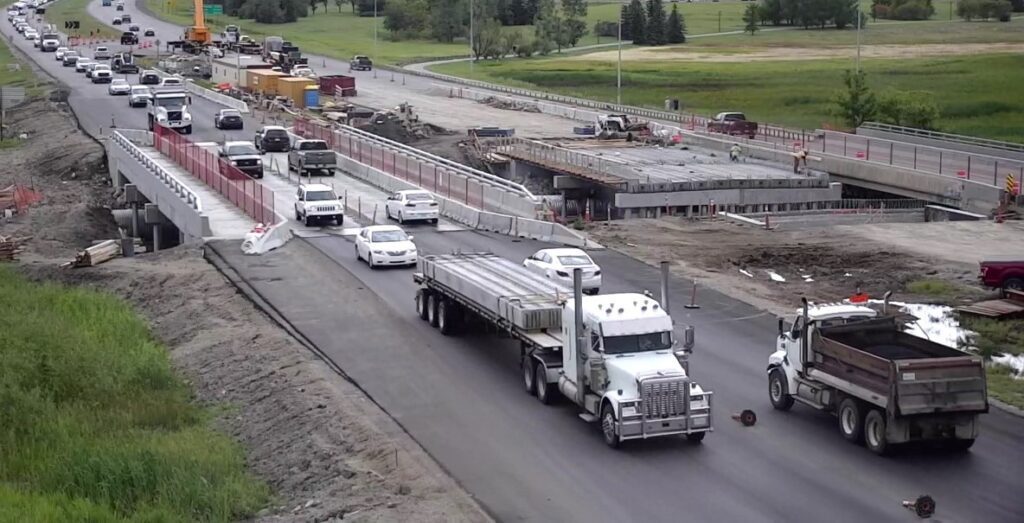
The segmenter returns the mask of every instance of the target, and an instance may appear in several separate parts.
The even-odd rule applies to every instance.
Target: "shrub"
[[[921,0],[915,0],[896,6],[891,13],[891,18],[898,20],[926,20],[934,14],[934,9],[930,4]]]

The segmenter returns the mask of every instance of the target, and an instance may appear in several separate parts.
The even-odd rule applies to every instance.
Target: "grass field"
[[[209,414],[192,403],[189,389],[171,370],[166,351],[151,338],[146,325],[121,300],[96,292],[28,282],[7,268],[0,267],[0,330],[3,334],[0,371],[0,521],[154,521],[179,522],[240,520],[254,514],[270,499],[267,487],[247,476],[242,451],[227,437],[208,428]]]
[[[38,94],[39,79],[34,73],[30,66],[16,58],[8,46],[5,44],[0,46],[0,86],[25,87],[28,95]]]
[[[665,98],[679,98],[687,111],[708,114],[724,110],[742,110],[759,121],[811,128],[833,121],[829,114],[832,94],[841,87],[841,71],[854,66],[855,47],[850,46],[848,59],[795,61],[759,60],[748,62],[697,62],[680,59],[672,49],[652,51],[643,61],[623,61],[623,103],[663,108]],[[1024,100],[1018,88],[1024,81],[1024,56],[1018,53],[923,57],[911,59],[864,59],[860,66],[868,73],[870,85],[878,91],[888,88],[930,92],[942,110],[939,127],[947,131],[1024,142]],[[602,52],[598,61],[584,56],[524,59],[477,63],[472,73],[466,63],[447,64],[433,68],[438,72],[601,100],[615,101],[616,65]],[[1008,23],[971,23],[921,22],[914,24],[875,24],[863,32],[865,44],[989,42],[1024,42],[1024,18]],[[737,54],[777,47],[816,48],[850,45],[856,37],[855,32],[794,30],[760,34],[716,36],[695,40],[679,49],[707,53]]]
[[[47,21],[56,25],[62,32],[65,21],[77,20],[81,24],[76,35],[88,37],[90,33],[103,38],[118,38],[121,33],[100,22],[87,13],[86,8],[91,0],[61,0],[48,5],[44,17]]]
[[[988,358],[994,354],[1001,354],[1019,355],[1024,354],[1024,320],[999,320],[968,318],[964,318],[964,326],[978,334],[974,341],[981,354]],[[1020,408],[1024,408],[1024,380],[1014,378],[1007,367],[997,366],[989,369],[988,376],[988,383],[990,394],[997,398]]]

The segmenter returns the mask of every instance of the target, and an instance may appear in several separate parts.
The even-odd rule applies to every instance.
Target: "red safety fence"
[[[362,138],[339,132],[299,117],[294,122],[294,133],[309,139],[320,139],[325,141],[332,150],[362,164],[367,165],[434,193],[478,209],[485,210],[485,185],[460,174],[454,173],[434,163],[416,158]]]
[[[226,198],[258,223],[270,225],[275,224],[277,219],[274,206],[275,198],[274,192],[267,188],[212,152],[197,145],[187,138],[172,130],[159,126],[154,126],[155,145],[158,151],[165,155]]]

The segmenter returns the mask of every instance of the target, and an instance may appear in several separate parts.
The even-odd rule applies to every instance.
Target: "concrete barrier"
[[[243,113],[249,113],[250,111],[247,103],[243,101],[197,85],[192,79],[186,79],[178,75],[174,75],[163,70],[154,68],[153,70],[162,78],[177,76],[184,79],[186,91],[224,106],[230,108],[236,109]]]
[[[979,221],[989,219],[985,215],[934,205],[929,205],[925,207],[924,221],[929,222],[954,221]]]
[[[509,235],[512,231],[513,217],[509,215],[505,215],[488,212],[480,212],[478,220],[478,229]]]

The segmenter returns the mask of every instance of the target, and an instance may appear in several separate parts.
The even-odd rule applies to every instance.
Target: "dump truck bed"
[[[820,327],[811,341],[814,354],[813,368],[839,381],[851,384],[845,392],[856,395],[859,387],[886,399],[883,405],[897,415],[930,414],[944,412],[986,412],[988,408],[984,365],[981,358],[902,332],[894,318],[884,317],[831,327]]]

